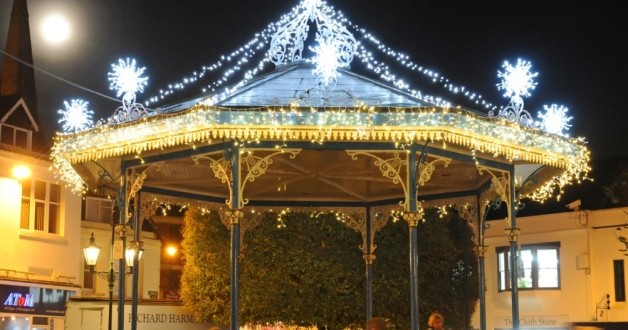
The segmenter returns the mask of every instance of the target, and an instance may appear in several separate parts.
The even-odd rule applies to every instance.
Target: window
[[[20,228],[54,234],[60,234],[60,229],[61,221],[60,217],[61,201],[61,186],[57,184],[36,180],[26,180],[22,182],[22,198],[21,213]]]
[[[544,244],[524,245],[520,247],[517,265],[517,282],[518,288],[523,290],[530,289],[556,289],[560,288],[559,256],[560,242],[553,242]],[[512,290],[511,279],[512,268],[510,257],[510,247],[501,247],[497,249],[498,265],[499,291]]]
[[[84,266],[83,285],[83,289],[87,292],[93,292],[95,287],[95,281],[94,276],[95,274],[91,272],[89,267],[86,262],[84,262]]]
[[[620,259],[618,260],[613,260],[614,281],[615,297],[615,301],[622,302],[626,301],[625,284],[624,259]]]
[[[113,202],[111,199],[92,197],[86,197],[85,202],[85,211],[84,220],[111,223],[113,218]]]
[[[21,148],[30,150],[31,141],[32,137],[32,132],[29,130],[5,124],[0,124],[0,143],[16,146]]]

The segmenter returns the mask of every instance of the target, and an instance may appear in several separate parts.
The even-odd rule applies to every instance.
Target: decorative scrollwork
[[[152,116],[157,114],[157,112],[146,109],[143,105],[139,103],[135,103],[127,104],[125,100],[123,100],[123,105],[119,107],[115,110],[113,114],[108,120],[108,124],[116,124],[128,122],[137,120]]]
[[[337,67],[348,67],[353,59],[357,44],[353,35],[343,26],[328,16],[329,8],[320,0],[307,0],[302,3],[298,9],[300,12],[295,14],[293,19],[288,21],[278,29],[272,38],[269,53],[269,59],[276,65],[296,61],[302,59],[305,41],[308,37],[309,27],[308,22],[314,22],[317,28],[316,39],[319,45],[314,51],[319,55],[314,61],[316,65],[315,72],[318,76],[319,86],[335,85]],[[335,63],[328,63],[332,56]]]
[[[508,237],[508,239],[510,243],[517,242],[520,231],[520,229],[518,228],[508,227],[510,228],[506,228],[505,231]]]
[[[525,126],[532,127],[534,126],[534,120],[529,112],[523,108],[524,104],[523,99],[518,95],[514,95],[511,99],[507,106],[504,107],[498,111],[497,117],[504,118],[509,121],[513,122],[518,123]],[[489,117],[496,117],[492,109],[488,114]]]
[[[384,159],[372,153],[363,151],[354,151],[346,150],[347,154],[355,161],[359,155],[363,155],[371,157],[376,159],[375,165],[379,167],[380,171],[384,177],[389,179],[395,184],[399,184],[402,186],[406,199],[400,203],[404,205],[409,202],[407,199],[408,193],[407,188],[404,181],[401,176],[401,170],[405,164],[405,161],[400,157],[400,153],[398,152],[393,153],[393,157],[388,159]]]
[[[510,199],[508,198],[510,194],[510,188],[509,172],[500,172],[501,176],[497,176],[494,172],[494,170],[484,166],[478,165],[477,166],[478,171],[481,175],[485,171],[489,173],[492,177],[491,181],[492,185],[491,189],[500,197],[502,201],[506,201],[510,205]]]
[[[272,158],[278,155],[287,154],[293,159],[300,153],[301,149],[286,149],[277,150],[272,148],[272,152],[262,157],[257,156],[252,153],[247,154],[240,159],[240,163],[246,168],[246,175],[244,179],[237,183],[233,181],[232,163],[223,157],[218,158],[214,156],[219,154],[217,153],[202,155],[198,155],[191,157],[197,165],[201,159],[209,160],[211,169],[214,173],[215,177],[228,185],[230,196],[232,196],[235,188],[237,189],[239,204],[235,206],[238,210],[248,203],[248,199],[243,198],[243,193],[246,183],[255,181],[256,178],[265,174],[269,166],[273,162]],[[225,201],[228,206],[231,202],[231,197]],[[264,149],[258,149],[258,151],[264,151]]]
[[[420,186],[424,186],[430,179],[436,167],[435,163],[442,162],[444,165],[444,167],[448,167],[452,159],[448,158],[435,156],[431,156],[435,159],[433,161],[425,163],[419,163],[419,176],[417,179],[417,181]]]
[[[418,224],[423,218],[423,212],[418,211],[416,212],[408,212],[403,214],[403,219],[409,223],[407,224],[411,227],[415,227],[419,225]]]

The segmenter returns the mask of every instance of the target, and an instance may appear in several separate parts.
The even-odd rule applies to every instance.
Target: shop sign
[[[61,289],[8,285],[0,284],[0,299],[3,303],[0,309],[0,312],[26,314],[50,315],[57,316],[65,316],[65,304],[70,296],[74,295],[76,291],[65,290]]]

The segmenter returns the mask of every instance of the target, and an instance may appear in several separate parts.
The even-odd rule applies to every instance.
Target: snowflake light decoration
[[[64,101],[65,108],[58,111],[61,116],[59,123],[64,125],[62,127],[65,132],[79,131],[88,128],[93,125],[92,119],[93,111],[88,108],[89,102],[79,99],[72,99],[70,102]]]
[[[137,68],[135,59],[131,59],[127,58],[126,60],[119,59],[117,64],[112,64],[112,71],[108,73],[110,84],[110,89],[117,91],[117,96],[122,96],[122,106],[118,107],[108,122],[111,123],[121,123],[147,117],[155,113],[153,110],[149,111],[141,104],[136,102],[136,92],[143,92],[144,88],[147,84],[148,78],[141,75],[145,72],[145,67]]]
[[[505,70],[504,72],[498,71],[498,77],[503,79],[497,86],[498,90],[505,89],[504,97],[512,97],[530,96],[530,90],[534,89],[537,84],[534,80],[538,75],[538,72],[534,73],[530,73],[531,66],[531,62],[520,59],[517,60],[517,65],[514,67],[506,60],[502,66]]]
[[[523,96],[530,96],[530,90],[535,88],[537,84],[534,80],[539,74],[530,72],[531,62],[527,61],[518,58],[517,65],[513,67],[508,61],[504,61],[503,67],[504,71],[498,71],[498,77],[502,79],[498,85],[497,83],[498,90],[505,90],[504,97],[510,97],[510,101],[508,105],[499,111],[499,116],[524,125],[531,126],[535,123],[528,111],[524,110]],[[492,115],[491,111],[488,116]]]
[[[337,68],[350,66],[357,48],[357,43],[355,38],[337,18],[333,10],[320,0],[303,0],[295,12],[293,19],[286,22],[278,27],[271,40],[268,54],[269,60],[276,65],[302,60],[304,44],[308,36],[309,28],[308,22],[314,22],[317,28],[316,39],[319,45],[312,50],[317,54],[311,61],[316,65],[313,74],[317,74],[318,81],[327,88],[335,83],[337,75]]]
[[[336,42],[332,38],[325,39],[321,37],[317,37],[319,44],[313,50],[316,54],[312,61],[315,65],[314,74],[316,74],[321,83],[325,85],[335,84],[338,75],[337,68],[343,65],[337,61],[338,54]]]
[[[148,78],[142,76],[146,68],[142,67],[140,68],[136,67],[136,60],[127,58],[126,61],[122,59],[118,59],[118,64],[111,64],[112,71],[108,73],[110,84],[110,90],[117,90],[117,97],[123,96],[123,104],[128,105],[135,103],[136,96],[136,92],[143,92],[144,88],[147,84]]]
[[[567,130],[572,126],[568,123],[573,117],[567,117],[568,108],[554,104],[550,106],[544,105],[545,113],[541,113],[538,115],[542,121],[538,123],[540,127],[549,133],[566,136],[568,135],[562,131]]]

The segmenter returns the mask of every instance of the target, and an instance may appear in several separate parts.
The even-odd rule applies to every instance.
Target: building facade
[[[590,211],[584,210],[517,218],[517,222],[520,233],[518,237],[519,250],[518,279],[518,298],[520,314],[520,329],[568,329],[571,323],[590,322],[597,324],[628,321],[628,307],[626,303],[626,243],[628,215],[628,208],[614,208]],[[505,231],[508,226],[505,220],[490,221],[485,237],[486,247],[485,261],[486,267],[486,329],[512,329],[511,309],[512,305],[510,283],[506,280],[510,266],[507,261],[509,241]],[[480,322],[478,311],[473,319],[474,327],[479,329]]]
[[[15,148],[10,151],[5,149],[10,146],[4,145],[0,152],[0,207],[2,211],[0,215],[0,297],[3,303],[0,312],[0,329],[62,329],[64,324],[65,310],[65,303],[69,297],[80,293],[80,272],[78,266],[80,262],[80,237],[81,197],[73,194],[58,183],[49,170],[50,162],[42,159],[46,157]],[[18,166],[31,172],[30,176],[18,179],[10,171]]]

